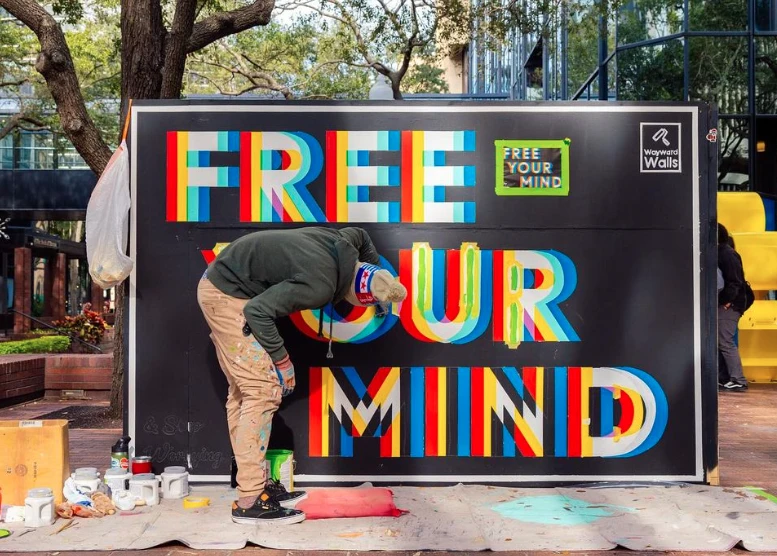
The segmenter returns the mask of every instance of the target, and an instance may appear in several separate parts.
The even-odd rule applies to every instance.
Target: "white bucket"
[[[162,484],[162,497],[169,499],[178,499],[183,498],[189,494],[188,474],[183,466],[166,467],[161,476]]]
[[[158,505],[160,501],[159,490],[159,484],[155,475],[149,473],[134,475],[129,481],[130,491],[136,498],[143,499],[148,506]]]
[[[125,469],[119,468],[110,468],[105,471],[104,478],[104,483],[110,487],[111,491],[119,491],[128,489],[128,482],[132,475]]]
[[[25,500],[24,522],[26,527],[41,527],[53,524],[56,518],[54,507],[54,497],[51,489],[47,488],[30,489]]]

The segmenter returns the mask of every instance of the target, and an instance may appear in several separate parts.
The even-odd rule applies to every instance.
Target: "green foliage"
[[[691,100],[699,100],[717,103],[721,113],[745,113],[747,109],[747,39],[735,37],[690,37],[689,42],[689,91]],[[648,47],[639,47],[618,55],[619,97],[625,100],[683,100],[683,82],[684,46],[682,40],[675,40]],[[620,11],[619,43],[626,44],[681,32],[683,28],[682,5],[673,0],[637,0]],[[694,30],[719,31],[746,29],[746,0],[692,0],[689,5],[689,29]]]
[[[54,0],[52,6],[54,14],[63,17],[68,24],[75,24],[80,21],[84,14],[84,8],[83,3],[79,0]]]
[[[30,333],[37,337],[50,336],[59,335],[60,333],[59,331],[51,329],[35,329]]]
[[[188,59],[184,90],[185,94],[203,94],[217,92],[229,95],[249,93],[304,99],[353,99],[366,98],[370,85],[370,74],[356,61],[352,38],[339,26],[318,25],[307,18],[299,18],[287,24],[272,23],[265,27],[250,30],[216,43]]]
[[[628,50],[618,55],[619,99],[626,100],[681,101],[683,93],[683,66],[684,60],[683,45],[681,41],[676,40],[651,47],[640,48]]]
[[[73,335],[90,344],[99,344],[108,326],[104,319],[96,312],[89,310],[85,310],[76,316],[67,316],[64,320],[54,322],[54,325],[61,330]]]
[[[447,82],[442,68],[435,64],[435,59],[431,56],[427,57],[421,57],[411,65],[409,70],[403,82],[402,88],[404,92],[411,93],[447,93],[449,90]]]
[[[70,339],[66,336],[47,336],[34,339],[6,342],[0,343],[0,355],[21,354],[54,353],[62,353],[68,351],[70,344]]]
[[[120,0],[93,0],[84,4],[88,14],[81,18],[78,24],[65,27],[65,34],[88,111],[101,133],[104,140],[113,148],[118,145],[119,123],[120,71]],[[79,0],[64,0],[73,3],[80,3]]]
[[[120,17],[119,0],[59,0],[51,4],[43,4],[60,17],[64,33],[69,46],[88,111],[110,146],[117,144],[119,124],[118,117],[118,99],[120,92],[120,67],[118,63],[120,38]],[[61,131],[55,105],[42,76],[36,71],[34,66],[40,47],[36,37],[28,28],[3,12],[0,22],[0,95],[18,99],[23,115],[31,117],[53,131]],[[39,127],[26,123],[22,128],[35,129]]]

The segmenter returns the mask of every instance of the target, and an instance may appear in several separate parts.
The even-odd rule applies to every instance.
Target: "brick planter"
[[[113,354],[62,354],[46,356],[45,381],[45,391],[46,397],[58,398],[63,397],[72,397],[74,392],[83,391],[83,397],[92,399],[105,400],[110,398]]]
[[[5,407],[42,397],[44,393],[46,361],[45,356],[37,355],[11,355],[9,356],[0,356],[0,407]]]

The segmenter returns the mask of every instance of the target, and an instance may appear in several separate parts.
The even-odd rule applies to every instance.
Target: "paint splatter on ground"
[[[632,508],[607,504],[593,504],[586,501],[559,495],[548,495],[544,496],[524,497],[515,500],[494,505],[490,508],[504,517],[530,523],[535,523],[549,525],[553,524],[567,526],[579,525],[591,523],[605,517],[636,511]]]

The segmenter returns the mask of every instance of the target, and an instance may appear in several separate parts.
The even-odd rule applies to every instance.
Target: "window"
[[[7,136],[0,140],[0,169],[13,169],[13,148],[14,134],[10,132]],[[1,121],[0,125],[2,125]]]
[[[748,110],[748,79],[747,75],[748,47],[747,39],[743,37],[690,37],[690,100],[695,101],[699,100],[717,104],[720,114],[745,114]]]
[[[57,154],[57,167],[60,169],[88,169],[88,166],[69,141],[65,137],[58,136],[59,148]]]
[[[19,169],[54,169],[54,141],[52,132],[34,132],[22,131],[20,139],[19,160]]]

